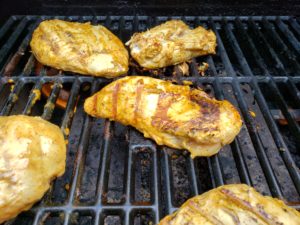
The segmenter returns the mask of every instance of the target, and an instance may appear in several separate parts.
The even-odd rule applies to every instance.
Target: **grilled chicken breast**
[[[87,113],[95,117],[108,118],[119,122],[123,124],[133,126],[143,133],[145,137],[149,137],[156,141],[157,144],[164,145],[179,149],[186,149],[190,151],[192,157],[199,156],[210,156],[217,153],[223,145],[230,143],[239,132],[242,124],[240,116],[237,110],[227,101],[218,101],[208,96],[205,92],[185,86],[175,85],[170,82],[148,77],[136,76],[130,76],[118,80],[111,83],[85,101],[84,108]]]
[[[62,133],[58,127],[38,117],[20,116],[8,116],[0,117],[0,224],[5,221],[18,215],[21,211],[28,210],[33,204],[39,200],[50,187],[50,181],[56,177],[61,175],[65,172],[66,149],[64,138]]]
[[[144,32],[134,34],[126,44],[129,45],[132,57],[143,67],[150,69],[154,69],[177,64],[184,62],[194,57],[215,53],[216,45],[216,36],[211,30],[207,30],[200,26],[192,30],[183,21],[177,20],[171,20]]]
[[[164,218],[158,225],[181,225],[185,224],[194,225],[300,225],[300,213],[296,210],[287,206],[280,200],[270,197],[265,197],[260,194],[253,188],[243,184],[233,184],[219,187],[208,192],[190,199],[181,206],[181,208],[171,215]]]
[[[33,53],[37,60],[42,64],[66,71],[70,71],[86,75],[101,76],[111,78],[126,73],[128,69],[128,53],[123,44],[116,36],[103,26],[99,25],[93,26],[89,23],[84,23],[70,22],[59,20],[49,20],[41,22],[33,34],[30,45]]]

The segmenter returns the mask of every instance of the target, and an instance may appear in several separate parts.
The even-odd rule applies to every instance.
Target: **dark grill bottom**
[[[78,75],[67,72],[61,75],[50,77],[44,76],[48,68],[43,68],[37,75],[35,71],[35,61],[28,46],[32,32],[39,22],[50,17],[22,16],[13,16],[0,28],[0,67],[1,71],[0,102],[1,115],[24,114],[42,117],[60,126],[68,141],[67,166],[65,174],[54,181],[52,187],[42,200],[30,210],[22,214],[8,224],[155,224],[164,216],[173,211],[189,198],[223,184],[236,183],[247,183],[262,193],[283,199],[287,204],[300,209],[300,176],[299,171],[300,159],[300,133],[297,115],[300,108],[300,68],[299,64],[300,48],[299,18],[282,17],[173,17],[185,20],[191,26],[202,25],[215,31],[218,38],[218,49],[216,55],[196,58],[189,63],[190,77],[182,77],[177,67],[171,67],[157,72],[159,78],[168,79],[180,83],[184,80],[192,81],[194,87],[199,87],[218,99],[227,99],[239,109],[244,121],[243,128],[233,143],[225,147],[215,156],[208,158],[199,157],[192,160],[187,152],[156,145],[131,127],[126,127],[114,122],[88,117],[83,110],[84,100],[109,82],[109,80]],[[103,17],[60,17],[67,20],[90,21],[95,24],[104,24],[125,42],[135,31],[144,30],[171,18],[165,17],[130,16],[120,17]],[[61,89],[70,89],[66,110],[54,106]],[[50,97],[43,96],[36,102],[36,90],[41,90],[44,83],[53,83]],[[201,77],[196,69],[199,62],[207,62],[210,66],[205,77]],[[155,76],[153,71],[142,71],[132,66],[128,74],[150,75]]]

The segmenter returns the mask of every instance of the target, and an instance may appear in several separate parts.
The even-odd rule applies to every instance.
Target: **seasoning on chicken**
[[[261,195],[253,188],[243,184],[233,184],[231,185],[225,185],[190,199],[183,204],[176,212],[166,217],[160,221],[159,225],[180,225],[184,224],[195,225],[252,225],[300,225],[300,213],[296,210],[285,205],[283,201],[270,197]]]
[[[130,52],[133,58],[143,67],[150,69],[160,68],[181,63],[186,61],[194,57],[210,54],[215,54],[216,44],[216,37],[212,30],[207,30],[200,26],[194,29],[190,29],[183,21],[177,20],[171,20],[144,32],[134,34],[126,44],[130,47]]]
[[[60,129],[56,126],[38,117],[32,117],[20,115],[18,116],[6,116],[0,117],[0,224],[5,221],[17,216],[19,213],[32,207],[33,204],[39,200],[50,187],[50,181],[56,177],[60,176],[65,172],[66,149],[64,138]]]
[[[89,23],[84,23],[70,22],[59,20],[49,20],[41,22],[35,31],[34,31],[30,45],[33,53],[37,60],[42,64],[66,71],[70,71],[86,75],[100,76],[109,78],[124,74],[128,71],[128,53],[123,44],[116,36],[103,26],[100,25],[94,26]]]
[[[119,122],[123,124],[133,126],[143,133],[145,137],[154,139],[158,145],[166,145],[178,149],[186,149],[190,151],[192,157],[199,156],[210,156],[215,154],[220,150],[222,146],[231,142],[239,132],[242,124],[240,116],[237,110],[227,100],[219,101],[210,97],[203,91],[196,89],[192,89],[188,86],[175,85],[170,82],[143,76],[130,76],[118,80],[111,83],[85,101],[84,108],[87,113],[95,117],[108,118]]]

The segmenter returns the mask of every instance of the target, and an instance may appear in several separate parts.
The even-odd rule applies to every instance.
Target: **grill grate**
[[[158,146],[135,130],[107,120],[91,118],[83,112],[83,101],[110,81],[106,79],[83,76],[67,72],[56,76],[45,76],[49,68],[43,67],[37,73],[35,60],[28,46],[32,32],[39,22],[52,17],[22,16],[11,16],[0,30],[0,69],[1,73],[0,99],[1,115],[23,114],[40,116],[60,126],[68,142],[67,166],[65,175],[54,181],[52,187],[40,202],[27,212],[23,213],[6,224],[155,224],[165,215],[174,211],[187,199],[223,184],[236,183],[245,183],[253,186],[262,193],[280,198],[293,207],[300,209],[300,132],[299,128],[300,92],[300,46],[299,19],[292,17],[150,17],[144,16],[54,17],[74,21],[90,21],[94,24],[102,24],[110,29],[125,42],[134,32],[146,29],[169,19],[182,19],[192,26],[202,25],[215,31],[218,39],[217,55],[195,58],[189,64],[190,76],[182,77],[177,66],[158,71],[157,77],[174,80],[181,84],[184,80],[193,81],[193,86],[201,88],[218,99],[227,99],[238,107],[244,121],[243,128],[233,143],[225,147],[215,156],[208,158],[199,157],[192,160],[186,152]],[[66,109],[61,109],[55,105],[61,90],[69,89]],[[205,77],[199,75],[197,67],[200,62],[207,62],[210,66]],[[44,84],[52,84],[50,96],[37,99]],[[155,76],[153,71],[143,71],[131,66],[128,74],[150,75]]]

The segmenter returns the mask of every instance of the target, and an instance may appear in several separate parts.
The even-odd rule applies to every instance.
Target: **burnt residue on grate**
[[[133,128],[103,119],[91,118],[83,111],[83,104],[86,98],[110,82],[108,79],[96,78],[65,72],[56,71],[38,64],[31,53],[28,45],[33,30],[40,21],[51,18],[46,16],[12,16],[0,29],[0,115],[24,114],[42,117],[61,127],[68,145],[66,174],[54,181],[52,186],[41,201],[30,210],[21,214],[8,224],[149,224],[156,224],[163,216],[174,211],[189,198],[223,184],[244,183],[251,185],[262,193],[283,199],[286,203],[300,209],[300,177],[299,170],[300,162],[299,143],[300,99],[299,50],[300,46],[299,19],[291,17],[188,17],[108,16],[56,17],[72,21],[90,21],[94,24],[104,24],[125,42],[135,32],[144,30],[170,19],[183,19],[192,27],[200,25],[214,30],[218,39],[217,55],[199,57],[187,62],[188,76],[184,76],[179,66],[171,66],[165,69],[146,71],[132,62],[128,74],[146,75],[171,80],[175,83],[191,82],[194,88],[199,88],[218,99],[226,99],[233,103],[242,115],[243,125],[241,131],[233,142],[225,147],[215,156],[191,159],[188,152],[155,145],[152,140],[144,138],[142,134]],[[209,68],[203,77],[198,68],[202,62],[209,63]]]
[[[154,174],[153,173],[154,166],[153,163],[153,153],[151,148],[135,148],[133,151],[133,155],[132,176],[133,180],[131,182],[131,200],[133,204],[149,205],[153,204],[154,199],[153,192],[153,188],[154,184],[153,179]]]

